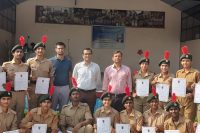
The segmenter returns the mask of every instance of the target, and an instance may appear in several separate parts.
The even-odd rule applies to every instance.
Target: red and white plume
[[[47,41],[47,37],[48,36],[44,35],[42,36],[42,40],[41,40],[44,45]]]
[[[152,86],[152,92],[153,96],[156,96],[156,91],[155,87]]]
[[[20,46],[22,46],[23,47],[25,43],[25,39],[24,36],[20,36],[19,38]]]
[[[77,88],[77,83],[75,78],[73,77],[72,76],[71,81],[73,85],[73,87]]]
[[[109,83],[108,88],[108,92],[110,93],[112,89],[112,87]]]
[[[125,90],[126,96],[130,96],[130,90],[128,86],[128,84],[125,88]]]
[[[184,46],[180,49],[182,50],[182,54],[186,55],[187,54],[189,53],[188,48],[187,46]]]
[[[7,82],[5,86],[6,91],[9,92],[11,91],[12,84],[11,81],[9,82]]]
[[[167,60],[168,60],[170,56],[170,52],[169,51],[165,51],[164,55],[164,59]]]
[[[133,72],[133,75],[137,75],[138,73],[137,69],[136,71],[135,69]]]
[[[175,104],[176,100],[176,94],[174,92],[172,95],[172,100]]]
[[[55,86],[53,85],[52,84],[49,90],[49,95],[52,96],[54,92]]]
[[[144,56],[147,60],[149,57],[149,51],[147,49],[144,53]]]

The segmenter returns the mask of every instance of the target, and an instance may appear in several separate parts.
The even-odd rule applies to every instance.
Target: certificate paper
[[[19,133],[19,130],[15,130],[11,131],[6,131],[2,133]]]
[[[14,89],[15,91],[20,90],[27,90],[28,86],[28,72],[16,72],[15,74],[14,85]]]
[[[200,133],[200,125],[198,123],[195,133]]]
[[[142,133],[156,133],[155,128],[156,127],[142,127]]]
[[[164,130],[164,133],[180,133],[179,130]]]
[[[110,133],[111,131],[111,118],[109,117],[99,117],[101,118],[97,118],[97,133]]]
[[[149,79],[136,79],[136,92],[137,96],[148,96],[149,92]]]
[[[195,84],[195,90],[194,99],[194,103],[200,103],[200,83],[196,83],[198,84]]]
[[[116,133],[130,133],[130,124],[116,124]]]
[[[34,124],[32,127],[32,133],[46,133],[47,131],[47,124]]]
[[[49,85],[50,79],[51,78],[47,78],[39,77],[37,79],[35,93],[38,94],[48,94]]]
[[[172,83],[172,94],[175,93],[177,97],[178,96],[185,97],[186,93],[186,79],[184,78],[173,78]]]
[[[166,102],[168,101],[169,97],[169,85],[167,84],[156,84],[156,92],[157,92],[159,97],[159,101]]]
[[[6,82],[6,72],[0,72],[0,91],[5,91],[4,87],[3,89],[3,84],[7,83]]]

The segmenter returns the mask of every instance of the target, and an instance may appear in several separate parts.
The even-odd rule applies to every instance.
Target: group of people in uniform
[[[4,62],[2,66],[2,71],[6,73],[6,80],[11,83],[10,89],[7,84],[4,85],[5,91],[0,92],[0,132],[9,131],[18,129],[22,133],[31,132],[33,124],[47,124],[47,133],[56,133],[60,131],[64,133],[68,131],[75,133],[93,133],[97,132],[97,125],[96,120],[100,117],[110,117],[111,121],[111,133],[115,133],[115,127],[116,123],[130,124],[130,133],[138,133],[142,132],[142,126],[155,127],[157,133],[161,133],[165,130],[178,130],[182,133],[194,133],[196,125],[200,120],[200,106],[194,103],[195,84],[199,82],[200,78],[200,74],[198,70],[192,68],[192,56],[189,52],[186,46],[182,47],[182,54],[180,58],[182,69],[178,70],[175,75],[171,74],[169,70],[170,66],[169,53],[167,50],[164,57],[158,64],[160,68],[160,73],[156,75],[149,70],[150,60],[148,51],[138,53],[142,56],[139,61],[140,71],[135,71],[132,75],[130,68],[122,63],[123,52],[119,51],[113,52],[112,58],[113,64],[107,67],[104,72],[103,83],[102,88],[103,92],[101,96],[102,106],[94,110],[96,99],[96,90],[100,88],[101,84],[101,73],[99,65],[92,61],[93,50],[89,48],[83,49],[82,54],[83,61],[76,64],[73,70],[71,61],[65,57],[65,44],[59,41],[55,46],[56,56],[49,59],[45,59],[46,42],[39,42],[34,47],[35,57],[28,59],[26,63],[22,62],[22,58],[24,54],[22,45],[15,45],[11,51],[13,57],[12,61]],[[47,94],[35,94],[36,81],[38,77],[50,78],[49,86],[55,86],[53,95]],[[29,72],[29,88],[26,90],[15,91],[14,86],[15,72]],[[179,97],[171,93],[172,78],[186,78],[186,97]],[[157,94],[154,88],[157,83],[168,84],[170,88],[169,102],[160,102]],[[149,96],[138,96],[136,90],[136,79],[149,79]],[[29,101],[29,112],[24,116],[25,96],[28,96]],[[196,117],[197,123],[194,123]],[[57,114],[56,110],[60,111]]]

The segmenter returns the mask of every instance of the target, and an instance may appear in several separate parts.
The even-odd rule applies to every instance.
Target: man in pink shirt
[[[132,92],[132,84],[131,73],[130,68],[124,65],[122,65],[122,57],[123,53],[120,51],[115,51],[112,56],[113,64],[107,67],[104,72],[103,86],[103,90],[106,91],[110,88],[112,87],[112,89],[108,91],[113,94],[113,97],[111,106],[117,110],[120,111],[124,110],[123,109],[122,100],[125,95],[125,88],[130,89],[130,92]],[[109,86],[111,87],[108,87]]]

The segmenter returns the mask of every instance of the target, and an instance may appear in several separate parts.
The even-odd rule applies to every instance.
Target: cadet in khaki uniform
[[[169,85],[170,90],[169,93],[169,98],[171,95],[171,90],[172,80],[175,76],[174,75],[169,73],[170,61],[168,58],[169,58],[169,51],[165,51],[164,58],[165,59],[160,60],[159,65],[161,72],[159,74],[155,75],[152,82],[151,83],[152,86],[156,86],[156,84],[165,84]],[[166,107],[167,102],[160,102],[160,106],[164,109],[165,105]]]
[[[144,55],[146,56],[144,57],[142,57],[139,62],[140,68],[139,72],[134,74],[133,77],[133,87],[136,91],[136,80],[139,79],[147,79],[151,80],[149,82],[150,84],[154,75],[154,73],[151,73],[148,69],[148,68],[150,61],[148,55],[148,51],[145,51]],[[134,109],[141,112],[142,113],[143,113],[147,110],[149,109],[147,101],[147,97],[138,96],[133,95],[134,99]]]
[[[67,133],[66,130],[72,131],[74,133],[93,133],[93,128],[91,124],[93,119],[91,114],[90,109],[87,103],[81,103],[80,100],[80,93],[79,89],[75,88],[72,88],[69,94],[71,102],[67,105],[63,106],[60,116],[60,120],[59,122],[61,129],[61,130],[63,133]]]
[[[167,104],[166,109],[170,114],[171,118],[170,118],[164,122],[164,130],[179,130],[180,133],[194,133],[193,124],[191,121],[191,120],[185,118],[181,115],[180,115],[179,111],[180,111],[179,103],[178,103],[175,101],[171,101],[171,102]]]
[[[0,95],[0,133],[4,132],[5,131],[9,131],[16,130],[17,128],[17,117],[16,112],[10,109],[9,106],[11,101],[12,95],[12,93],[11,92],[3,91],[5,92],[1,92]]]
[[[6,62],[4,62],[2,66],[4,72],[5,71],[7,75],[7,81],[11,81],[12,83],[12,93],[13,95],[11,103],[11,108],[17,112],[17,115],[18,125],[22,119],[24,115],[24,110],[25,96],[27,93],[27,91],[19,90],[21,91],[15,91],[14,88],[14,84],[15,72],[28,72],[28,65],[22,62],[22,58],[24,54],[23,51],[22,46],[19,45],[15,45],[11,50],[13,57],[12,61]],[[24,89],[26,88],[21,88]]]
[[[131,133],[136,133],[141,132],[143,122],[143,118],[141,113],[140,112],[133,109],[133,105],[135,103],[133,103],[134,101],[132,96],[125,96],[122,101],[123,106],[124,104],[125,110],[121,111],[120,114],[120,123],[125,124],[130,124],[131,129]]]
[[[152,90],[152,93],[150,93],[147,99],[147,100],[150,105],[150,109],[143,113],[145,114],[143,114],[144,120],[144,126],[156,127],[156,132],[159,133],[164,131],[164,122],[166,118],[167,114],[165,111],[160,108],[159,107],[158,94],[156,94],[156,92]]]
[[[120,120],[119,119],[119,112],[113,108],[111,107],[112,95],[110,92],[106,92],[102,94],[101,99],[103,103],[103,105],[100,109],[99,107],[94,114],[94,115],[96,121],[98,117],[110,117],[111,119],[111,125],[112,129],[111,133],[115,133],[115,125],[117,122],[118,124]],[[96,123],[94,126],[95,130],[96,128]],[[96,133],[96,130],[95,131]]]
[[[53,66],[51,62],[52,61],[50,61],[44,57],[45,50],[45,46],[44,44],[40,42],[35,45],[34,50],[36,54],[36,56],[27,60],[27,63],[29,67],[30,71],[30,92],[29,90],[30,96],[30,104],[29,104],[31,109],[37,107],[38,102],[37,99],[39,95],[36,95],[35,93],[35,89],[36,81],[38,77],[50,78],[50,87],[53,83],[53,77],[54,75]]]
[[[34,124],[47,124],[47,133],[57,133],[58,131],[58,126],[57,128],[58,121],[58,117],[55,111],[50,108],[52,103],[51,98],[52,97],[47,94],[43,95],[40,95],[39,98],[40,107],[35,108],[31,110],[21,122],[20,127],[21,128],[26,130],[26,133],[31,133],[31,129]]]
[[[178,70],[176,73],[176,77],[179,78],[185,78],[186,80],[186,97],[177,97],[177,101],[180,105],[180,110],[181,114],[183,114],[185,118],[192,120],[193,120],[196,114],[195,109],[195,107],[193,95],[194,87],[195,83],[199,82],[200,76],[200,74],[198,70],[194,69],[191,66],[192,60],[192,56],[189,52],[188,54],[188,50],[186,46],[182,47],[182,49],[183,54],[180,58],[181,64],[183,68],[183,69]]]

